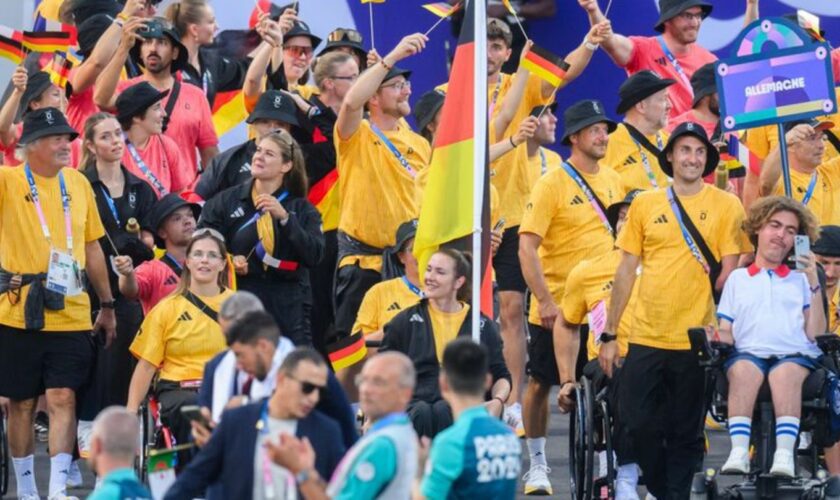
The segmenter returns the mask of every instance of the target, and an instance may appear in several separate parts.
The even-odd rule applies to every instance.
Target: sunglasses
[[[287,377],[300,383],[302,393],[305,395],[309,395],[318,390],[320,398],[325,398],[327,391],[327,386],[323,386],[315,384],[314,383],[298,379],[290,375]]]
[[[362,36],[358,30],[352,29],[338,28],[330,33],[328,36],[328,42],[333,42],[348,41],[358,43],[362,43]]]
[[[295,57],[299,57],[303,55],[308,57],[312,55],[313,51],[312,47],[297,46],[294,45],[290,46],[284,46],[284,50],[290,53]]]

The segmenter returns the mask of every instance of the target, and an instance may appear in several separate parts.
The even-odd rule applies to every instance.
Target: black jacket
[[[251,60],[250,58],[235,61],[221,56],[216,50],[200,47],[198,56],[201,72],[197,71],[190,63],[182,72],[183,82],[192,84],[203,90],[211,108],[213,108],[217,93],[222,92],[241,89]]]
[[[411,358],[416,370],[416,383],[413,399],[433,402],[441,399],[438,380],[440,367],[437,357],[431,319],[428,312],[429,302],[424,298],[417,304],[404,310],[384,326],[384,337],[379,351],[399,351]],[[501,379],[511,380],[511,376],[506,366],[502,352],[502,341],[496,323],[482,314],[480,321],[480,342],[487,348],[489,359],[489,370],[494,383]],[[467,315],[458,332],[458,337],[471,335],[472,329],[471,313]]]
[[[251,177],[251,161],[256,150],[256,143],[253,139],[232,147],[215,156],[201,175],[195,188],[195,192],[205,200],[208,200],[221,191],[248,181]]]
[[[284,227],[278,220],[274,220],[275,243],[273,256],[283,261],[298,262],[298,269],[290,271],[271,268],[265,269],[256,252],[252,252],[258,241],[256,224],[251,224],[240,230],[252,217],[256,212],[251,195],[253,180],[224,190],[208,201],[203,208],[198,227],[207,227],[215,229],[224,235],[228,250],[233,255],[250,256],[248,274],[244,279],[249,280],[263,279],[272,282],[282,281],[308,283],[308,268],[317,265],[323,256],[325,244],[321,226],[321,217],[317,211],[306,199],[293,196],[287,198],[281,203],[290,215],[287,223]],[[272,194],[276,197],[280,195],[282,189]]]

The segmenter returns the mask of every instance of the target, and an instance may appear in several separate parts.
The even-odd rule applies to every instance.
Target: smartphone
[[[810,241],[807,235],[796,235],[794,245],[794,256],[797,257],[806,256],[810,254]],[[796,263],[796,269],[803,269],[804,265],[797,260]]]
[[[207,428],[210,428],[210,424],[200,410],[200,407],[196,405],[186,405],[181,407],[180,412],[181,410],[182,415],[191,421],[195,421]]]

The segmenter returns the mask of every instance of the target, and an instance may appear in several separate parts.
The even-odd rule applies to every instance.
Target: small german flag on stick
[[[558,56],[534,44],[520,64],[523,67],[555,87],[559,87],[562,83],[567,71],[570,66]]]
[[[64,90],[68,82],[69,77],[73,64],[64,53],[56,52],[47,72],[50,76],[51,82]]]
[[[367,353],[367,349],[365,343],[364,335],[361,331],[356,333],[335,342],[327,347],[329,360],[335,372],[348,367],[364,359]]]
[[[66,52],[68,48],[76,44],[76,40],[71,31],[40,31],[36,32],[28,31],[23,31],[22,45],[30,51],[47,53],[54,52]]]
[[[4,26],[0,26],[0,57],[2,57],[12,61],[16,64],[20,64],[23,60],[25,56],[25,50],[22,44],[22,32]]]
[[[435,3],[423,5],[424,8],[441,18],[431,26],[424,34],[424,35],[428,36],[439,24],[461,8],[461,4],[460,2],[454,5],[450,5],[444,1]]]

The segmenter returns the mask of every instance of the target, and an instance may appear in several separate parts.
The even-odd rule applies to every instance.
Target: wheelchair
[[[613,422],[607,399],[607,385],[596,391],[591,380],[583,375],[575,388],[575,407],[570,418],[569,441],[569,454],[570,486],[572,498],[576,500],[589,500],[593,498],[602,498],[601,489],[606,488],[607,498],[615,498],[614,486],[616,473],[613,460],[612,429]],[[605,452],[607,459],[607,472],[606,476],[596,478],[595,456],[601,451]]]
[[[151,394],[147,399],[140,407],[138,411],[141,425],[140,442],[140,450],[139,454],[135,460],[135,469],[141,482],[147,482],[147,463],[152,450],[161,449],[169,449],[174,447],[176,443],[173,434],[167,427],[163,425],[160,416],[160,407],[156,398]]]
[[[819,469],[819,439],[814,439],[810,446],[795,453],[796,477],[792,478],[777,477],[769,474],[775,449],[775,417],[768,383],[766,379],[757,396],[753,418],[751,444],[754,448],[750,471],[741,482],[724,488],[718,488],[716,471],[712,469],[696,473],[693,479],[690,500],[763,499],[821,499],[840,500],[840,478],[826,478],[826,472]],[[734,351],[731,345],[707,340],[705,329],[695,328],[689,330],[692,351],[696,354],[706,376],[705,399],[709,412],[716,421],[725,423],[727,414],[728,382],[723,366],[726,359]],[[810,373],[803,384],[800,432],[811,432],[817,435],[827,429],[830,409],[825,393],[828,366],[824,366]],[[838,367],[840,358],[840,337],[833,335],[818,336],[818,346]],[[804,462],[811,464],[810,471],[803,467]]]
[[[7,493],[9,485],[9,468],[11,460],[7,432],[7,417],[2,409],[0,409],[0,497],[3,497]]]

